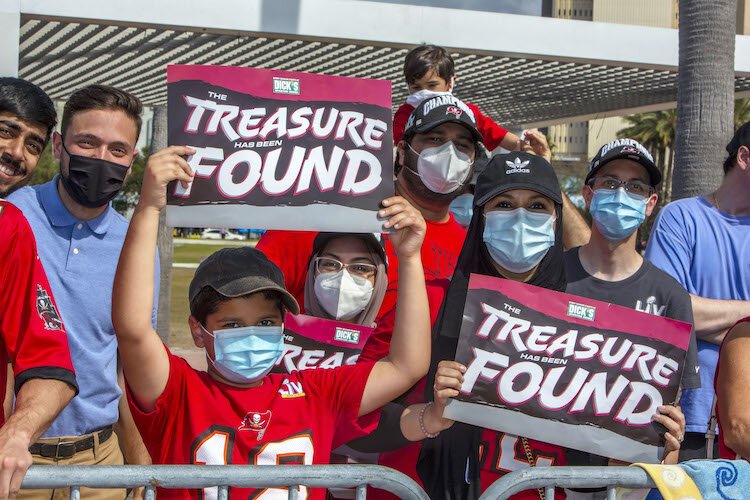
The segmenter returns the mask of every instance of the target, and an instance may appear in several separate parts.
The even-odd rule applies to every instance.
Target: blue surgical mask
[[[491,257],[503,268],[514,273],[524,273],[537,266],[555,242],[554,215],[529,211],[523,208],[519,208],[511,211],[492,211],[485,215],[485,226],[483,234],[483,240]]]
[[[471,221],[473,214],[473,205],[474,195],[467,193],[459,196],[451,202],[449,209],[458,223],[464,227],[468,227]]]
[[[642,223],[645,219],[645,213],[647,202],[646,198],[628,193],[622,187],[615,190],[601,189],[595,191],[590,206],[590,213],[599,231],[610,241],[618,241],[628,238]]]
[[[201,325],[205,332],[214,338],[214,344],[215,360],[208,360],[225,379],[238,384],[246,384],[259,381],[269,373],[282,354],[284,346],[283,333],[283,326],[253,326],[238,328],[216,330],[211,334]]]

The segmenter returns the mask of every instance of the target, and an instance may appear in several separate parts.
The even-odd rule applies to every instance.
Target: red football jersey
[[[134,419],[154,464],[250,464],[265,465],[288,464],[328,464],[332,448],[372,431],[376,427],[379,411],[361,418],[357,417],[364,388],[374,362],[329,369],[267,375],[260,386],[251,388],[238,388],[217,381],[204,372],[196,371],[183,359],[169,353],[170,371],[168,383],[152,412],[143,412],[133,400],[128,390],[128,399]],[[230,495],[235,498],[271,499],[287,497],[286,489],[257,490],[230,488]],[[158,496],[170,498],[216,498],[217,487],[203,490],[160,490]],[[326,490],[301,487],[298,498],[324,499]]]
[[[0,294],[0,334],[2,338],[0,349],[0,395],[4,398],[7,379],[6,365],[10,359],[15,377],[15,391],[19,390],[23,383],[32,378],[59,379],[76,388],[74,371],[70,356],[66,333],[38,254],[32,230],[20,211],[12,204],[0,200],[0,276],[2,280],[2,290]],[[4,418],[0,411],[0,427],[4,422]]]
[[[283,271],[286,289],[297,299],[302,308],[304,303],[304,287],[308,264],[312,250],[312,244],[317,233],[309,232],[269,230],[262,236],[256,247]],[[467,232],[450,214],[447,222],[427,221],[426,235],[421,250],[422,263],[424,267],[425,278],[428,286],[443,286],[452,276]],[[384,234],[386,254],[388,261],[388,288],[378,316],[378,322],[387,313],[395,307],[397,295],[398,277],[398,262],[393,246]]]
[[[479,452],[480,476],[481,491],[483,492],[493,483],[505,474],[530,467],[528,456],[521,438],[510,434],[502,433],[484,428]],[[527,439],[528,446],[536,467],[543,467],[567,465],[565,449],[559,446]],[[512,500],[538,500],[540,496],[537,490],[527,490],[511,496]],[[559,489],[555,495],[555,499],[564,499],[566,495]]]
[[[492,119],[483,114],[479,108],[473,104],[465,102],[466,106],[473,111],[477,127],[483,138],[483,143],[488,150],[492,151],[498,147],[507,134],[508,130],[499,125]],[[410,115],[415,108],[407,103],[403,103],[394,115],[393,124],[394,143],[398,143],[402,139],[406,124]]]

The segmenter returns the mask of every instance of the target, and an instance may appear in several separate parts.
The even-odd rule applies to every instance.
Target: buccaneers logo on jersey
[[[267,410],[263,412],[249,412],[244,416],[243,420],[238,428],[241,431],[245,430],[257,432],[257,439],[261,440],[271,420],[271,410]]]
[[[63,323],[48,293],[41,285],[37,285],[37,297],[36,304],[38,313],[41,319],[43,320],[45,329],[50,330],[63,330]]]

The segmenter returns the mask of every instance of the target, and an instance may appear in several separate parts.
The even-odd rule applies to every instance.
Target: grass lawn
[[[170,312],[170,324],[169,347],[190,348],[194,347],[190,333],[187,320],[189,315],[188,286],[194,274],[195,269],[177,268],[172,268],[172,282]]]
[[[188,287],[196,269],[172,267],[172,279],[170,313],[170,325],[169,346],[180,348],[194,348],[187,321],[189,314]],[[193,244],[180,243],[176,241],[174,247],[173,263],[199,264],[206,256],[224,247],[222,245],[197,243]],[[230,241],[226,246],[236,247],[238,242]]]

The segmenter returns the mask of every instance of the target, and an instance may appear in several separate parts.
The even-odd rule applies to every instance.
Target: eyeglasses
[[[653,187],[640,181],[624,181],[614,178],[604,176],[606,177],[595,177],[589,180],[588,184],[595,190],[601,189],[614,190],[618,189],[620,186],[624,186],[626,192],[643,197],[649,197],[654,191]]]
[[[316,257],[315,262],[316,270],[320,273],[335,273],[340,271],[343,269],[347,269],[352,275],[368,279],[375,276],[377,268],[374,264],[360,263],[345,264],[335,259],[326,257]]]

